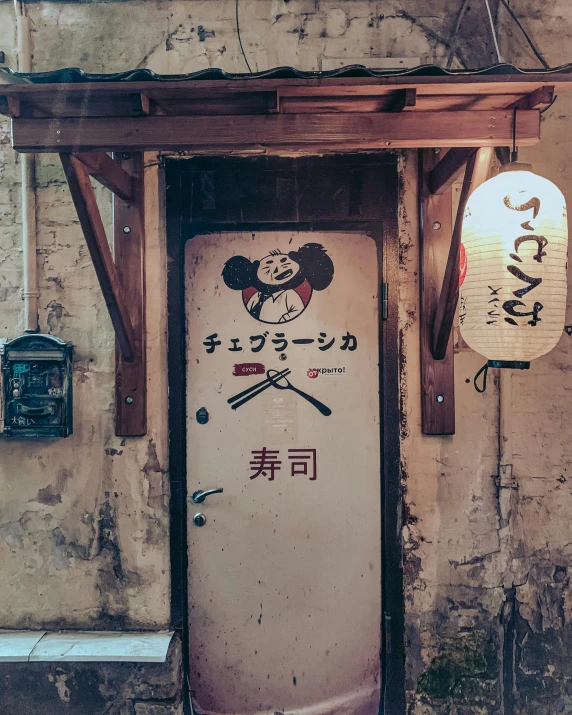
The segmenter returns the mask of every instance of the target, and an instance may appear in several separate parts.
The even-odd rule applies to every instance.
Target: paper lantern
[[[564,328],[567,290],[567,246],[568,240],[566,206],[563,194],[553,183],[533,173],[527,164],[510,164],[507,169],[478,187],[470,197],[465,210],[462,233],[459,307],[460,330],[463,338],[470,347],[487,358],[490,366],[528,368],[530,361],[548,352],[557,344]]]

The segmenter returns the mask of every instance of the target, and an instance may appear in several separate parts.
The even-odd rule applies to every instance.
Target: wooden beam
[[[476,155],[472,154],[467,161],[462,188],[449,250],[449,253],[442,286],[437,305],[432,333],[432,355],[435,360],[442,360],[445,356],[451,335],[451,331],[458,300],[459,290],[459,256],[463,218],[472,183],[476,160]]]
[[[218,149],[228,151],[259,147],[289,148],[300,147],[333,150],[341,146],[346,149],[406,148],[442,146],[493,146],[510,144],[512,137],[513,111],[483,112],[478,111],[292,115],[276,114],[261,116],[150,116],[126,118],[120,121],[107,118],[86,118],[79,122],[74,119],[38,119],[16,118],[12,120],[13,148],[21,152],[120,151]],[[517,112],[517,136],[519,145],[528,146],[538,143],[540,135],[540,115],[538,109]]]
[[[131,94],[131,99],[132,113],[136,115],[147,115],[151,113],[150,101],[149,96],[145,93],[140,92]]]
[[[447,435],[455,433],[455,413],[453,343],[449,336],[444,358],[438,362],[434,359],[431,351],[433,326],[451,238],[452,222],[452,190],[451,186],[442,194],[431,194],[428,184],[429,175],[437,161],[437,157],[432,150],[419,151],[420,236],[420,341],[421,375],[422,433],[429,435]]]
[[[13,118],[21,116],[22,111],[21,100],[17,97],[9,96],[6,98],[7,106],[7,115]]]
[[[477,151],[475,166],[470,190],[470,194],[489,178],[490,169],[495,152],[494,148],[490,147],[483,147]]]
[[[431,95],[446,94],[527,94],[540,87],[555,85],[558,92],[572,89],[572,73],[539,71],[506,75],[468,74],[455,74],[446,76],[392,75],[376,77],[357,77],[273,78],[213,80],[198,79],[155,81],[144,80],[129,82],[121,81],[21,84],[1,85],[0,94],[8,94],[33,96],[58,92],[64,92],[71,95],[120,94],[139,92],[148,92],[150,96],[181,94],[185,96],[212,96],[229,93],[280,90],[281,95],[305,95],[309,92],[330,96],[343,91],[349,94],[369,94],[414,86],[425,94]]]
[[[164,115],[169,114],[157,100],[149,96],[147,92],[142,92],[138,95],[134,95],[138,98],[133,102],[136,112],[145,115]],[[183,110],[182,114],[187,114]]]
[[[69,153],[61,153],[60,157],[78,216],[111,319],[124,359],[131,362],[134,358],[134,349],[135,341],[133,328],[125,302],[96,200],[85,165]]]
[[[509,108],[512,109],[527,110],[536,108],[540,106],[547,106],[553,101],[555,93],[555,86],[543,86],[527,94],[512,104]]]
[[[134,330],[134,356],[131,362],[125,361],[118,340],[116,346],[116,386],[115,435],[120,436],[144,436],[147,430],[146,337],[145,279],[144,163],[142,154],[132,154],[121,152],[113,160],[119,168],[132,176],[133,196],[129,203],[116,195],[114,199],[114,243],[115,265]]]
[[[416,88],[399,89],[392,95],[384,111],[391,112],[400,112],[409,107],[414,107],[416,104]]]
[[[415,91],[417,101],[413,111],[501,111],[518,104],[521,109],[531,108],[537,97],[541,105],[547,98],[546,88],[557,87],[559,92],[568,88],[559,75],[550,82],[533,82],[528,74],[524,82],[504,81],[482,84],[469,75],[462,83],[437,82],[424,83],[422,78],[401,77],[402,83],[395,82],[396,77],[382,78],[299,80],[258,80],[155,82],[131,82],[79,83],[51,85],[33,84],[0,86],[0,113],[29,118],[57,117],[62,118],[130,117],[145,115],[205,115],[266,114],[276,112],[276,94],[285,100],[283,113],[370,112],[383,111],[390,99],[398,93]],[[9,110],[7,98],[21,99],[23,110],[18,116]]]
[[[356,96],[346,95],[341,97],[312,96],[300,97],[296,96],[280,98],[279,111],[285,114],[298,114],[353,113],[368,113],[386,111],[389,95]],[[268,113],[274,110],[268,109]]]
[[[436,194],[442,194],[452,185],[458,175],[469,159],[477,150],[475,147],[463,147],[449,150],[444,155],[437,163],[429,174],[428,182],[431,193]]]
[[[132,181],[132,177],[121,168],[120,164],[112,160],[110,156],[104,152],[80,152],[73,155],[84,164],[89,174],[96,180],[120,198],[125,201],[131,200],[133,192]]]
[[[461,241],[463,218],[470,193],[487,179],[494,150],[487,147],[470,156],[467,163],[458,207],[442,286],[436,310],[432,334],[432,355],[435,360],[443,360],[446,354],[457,306],[459,293],[459,253]]]
[[[281,99],[279,91],[271,92],[265,93],[266,97],[266,105],[268,113],[277,113],[282,111],[281,104]]]
[[[147,115],[151,114],[151,100],[148,95],[144,93],[140,93],[140,104],[142,113]]]

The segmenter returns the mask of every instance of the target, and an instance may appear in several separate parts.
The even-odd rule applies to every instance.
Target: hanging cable
[[[515,14],[505,0],[498,0],[505,8],[514,22],[519,27],[532,51],[545,69],[550,70],[550,66],[539,51]],[[555,95],[549,105],[548,105],[543,109],[539,111],[542,115],[551,108],[557,99],[557,95]]]
[[[513,163],[518,161],[518,150],[516,144],[516,129],[517,115],[518,107],[514,107],[513,113],[512,134],[512,148],[510,161]]]
[[[489,366],[487,361],[480,369],[477,373],[474,378],[474,386],[477,392],[481,393],[485,392],[487,384],[487,380],[488,368]],[[477,381],[481,374],[483,375],[482,388],[478,387]]]
[[[513,11],[505,0],[500,0],[500,2],[507,11],[513,20],[517,25],[523,34],[532,51],[545,69],[550,69],[549,65],[541,54],[537,49],[530,37]]]
[[[555,95],[551,101],[544,109],[540,110],[540,114],[543,114],[549,110],[553,105],[557,99],[559,95]]]
[[[488,15],[492,34],[496,52],[497,56],[498,64],[503,62],[500,52],[497,37],[496,31],[490,6],[489,0],[485,0]]]
[[[464,0],[464,1],[459,11],[453,32],[451,36],[452,40],[450,46],[450,50],[446,65],[447,71],[451,68],[453,60],[457,51],[457,48],[459,36],[459,30],[465,13],[468,7],[470,0]]]
[[[250,73],[252,74],[252,70],[249,63],[242,43],[240,30],[239,17],[239,0],[236,0],[235,6],[236,14],[236,26],[237,32],[240,48],[246,64]]]

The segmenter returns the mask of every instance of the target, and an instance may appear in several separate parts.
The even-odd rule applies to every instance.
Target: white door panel
[[[224,493],[211,495],[201,504],[189,504],[189,589],[191,684],[198,712],[229,714],[276,712],[377,714],[379,705],[381,588],[381,547],[378,304],[377,248],[372,238],[357,233],[267,232],[213,234],[194,237],[186,245],[188,492],[223,487]],[[207,523],[199,529],[192,520],[200,511]]]

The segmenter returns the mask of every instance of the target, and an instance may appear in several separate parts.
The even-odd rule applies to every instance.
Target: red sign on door
[[[260,363],[243,363],[234,365],[233,374],[235,376],[247,376],[261,374],[265,374],[266,370],[265,366]]]

